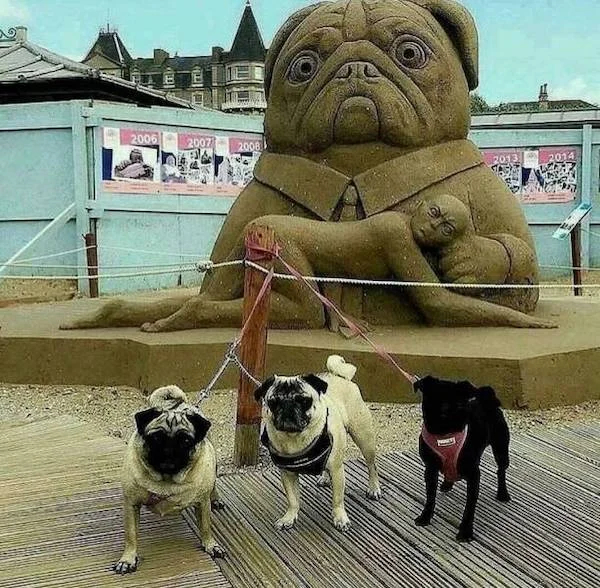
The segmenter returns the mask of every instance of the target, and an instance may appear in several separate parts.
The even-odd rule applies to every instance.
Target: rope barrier
[[[146,250],[113,246],[103,245],[97,245],[98,249],[103,249],[128,252],[141,253],[155,255],[171,256],[180,257],[193,257],[197,258],[199,254],[186,253],[182,253],[166,252]]]
[[[33,261],[37,261],[45,259],[48,259],[82,251],[86,251],[93,247],[89,246],[85,246],[87,247],[82,247],[70,250],[63,251],[57,253],[20,260],[14,263],[25,263]],[[5,262],[0,262],[0,266],[5,266],[8,264]]]
[[[454,283],[428,282],[401,281],[381,280],[366,280],[350,278],[307,276],[301,276],[308,281],[320,283],[335,283],[357,285],[406,287],[459,288],[512,289],[565,288],[573,289],[573,284],[486,284],[470,283],[466,284]],[[290,280],[298,280],[298,278],[291,274],[274,273],[274,278]],[[247,265],[265,273],[268,271],[258,264],[247,260]],[[581,287],[590,288],[600,287],[600,284],[587,284]]]
[[[196,266],[187,268],[174,270],[163,270],[129,273],[105,274],[100,274],[92,276],[95,279],[110,279],[130,277],[134,277],[175,274],[186,272],[194,272],[198,271]],[[76,280],[82,278],[75,275],[67,276],[0,276],[0,280],[6,279],[23,280]],[[86,275],[83,279],[89,279]]]

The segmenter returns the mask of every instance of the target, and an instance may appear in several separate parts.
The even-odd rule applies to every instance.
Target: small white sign
[[[175,153],[178,149],[178,134],[174,132],[163,132],[162,137],[163,141],[162,142],[162,149],[170,153]]]
[[[523,152],[523,167],[528,168],[537,169],[539,166],[539,150],[527,150]]]
[[[107,127],[103,127],[103,145],[105,148],[112,149],[118,148],[120,145],[120,130],[117,128]]]
[[[591,212],[592,205],[588,203],[581,203],[578,207],[573,210],[554,233],[553,238],[561,240],[566,238],[577,224],[579,224],[584,217]]]

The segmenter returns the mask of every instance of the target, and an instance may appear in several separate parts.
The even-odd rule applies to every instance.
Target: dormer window
[[[173,86],[175,82],[175,77],[173,72],[166,72],[164,75],[164,85],[167,86]]]
[[[139,84],[141,80],[141,78],[139,73],[132,73],[131,77],[131,81],[136,84]]]
[[[203,73],[200,69],[200,71],[194,71],[192,77],[192,83],[197,86],[203,84]]]

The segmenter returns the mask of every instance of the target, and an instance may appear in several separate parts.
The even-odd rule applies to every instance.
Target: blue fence
[[[240,169],[248,169],[262,131],[262,119],[204,111],[188,111],[163,108],[143,108],[99,102],[77,101],[67,102],[0,106],[0,275],[74,276],[82,293],[88,292],[86,255],[82,235],[91,231],[97,234],[100,275],[100,292],[104,294],[200,283],[201,276],[190,268],[193,261],[208,257],[220,227],[244,180],[236,179],[233,164],[224,165],[218,146],[228,142]],[[498,159],[501,173],[511,173],[511,168],[500,164],[519,159],[515,168],[526,166],[530,156],[571,160],[567,167],[571,176],[564,194],[529,194],[515,186],[534,236],[542,266],[571,265],[569,241],[552,239],[552,233],[579,202],[591,203],[594,211],[583,221],[582,265],[600,267],[600,210],[596,210],[600,188],[600,110],[578,112],[487,115],[474,117],[471,137],[491,161]],[[157,135],[161,143],[153,171],[164,176],[145,183],[130,178],[113,181],[117,163],[131,147],[152,155]],[[195,172],[176,155],[168,161],[169,150],[176,152],[179,145],[167,146],[167,140],[178,142],[181,149],[199,147]],[[186,184],[178,176],[196,173],[196,183]],[[213,176],[204,185],[198,175],[203,169]],[[207,156],[203,137],[215,138]],[[170,168],[175,182],[164,180]],[[228,175],[220,185],[216,176]],[[529,184],[537,178],[530,173]],[[121,273],[128,277],[109,277]],[[234,139],[240,147],[231,147]],[[16,267],[15,262],[29,266]]]

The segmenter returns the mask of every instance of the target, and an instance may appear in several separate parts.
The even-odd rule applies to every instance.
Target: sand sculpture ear
[[[429,11],[443,27],[458,51],[470,90],[476,89],[478,85],[478,38],[476,26],[473,18],[467,9],[454,0],[411,0],[412,2],[421,6]]]
[[[319,3],[311,5],[299,10],[291,15],[277,32],[267,52],[265,63],[265,74],[264,85],[266,98],[268,99],[274,66],[285,43],[294,30],[315,10],[328,2],[319,2]]]

